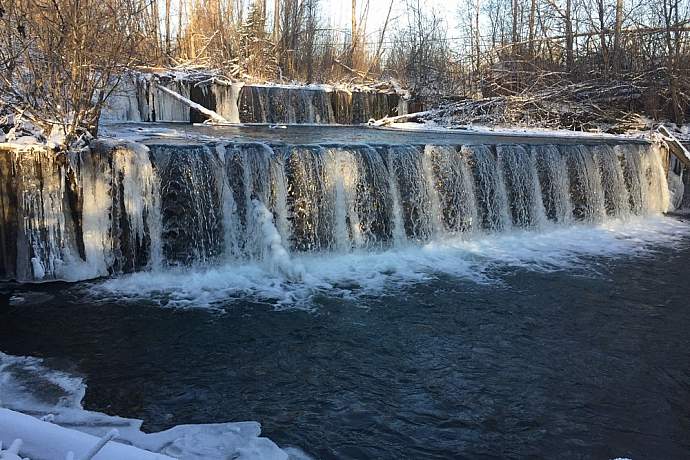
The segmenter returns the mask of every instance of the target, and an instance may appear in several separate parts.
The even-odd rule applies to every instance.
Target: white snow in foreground
[[[256,422],[225,423],[176,426],[163,432],[148,434],[140,431],[142,420],[128,419],[84,410],[80,404],[87,388],[81,378],[51,369],[38,358],[11,356],[0,352],[0,443],[9,447],[17,438],[23,441],[19,453],[34,460],[64,459],[71,450],[77,459],[81,458],[105,435],[115,428],[118,432],[118,437],[95,456],[95,460],[162,460],[172,458],[194,460],[208,459],[267,460],[288,460],[288,454],[267,438],[260,437],[260,425]],[[42,421],[43,416],[52,422]]]
[[[22,441],[18,448],[20,456],[35,459],[65,459],[70,452],[77,458],[84,458],[89,451],[98,443],[99,438],[79,431],[62,427],[19,412],[0,408],[0,438],[3,443],[13,439]],[[145,460],[170,460],[174,457],[154,453],[117,442],[108,442],[94,458],[98,460],[120,460],[124,459]],[[0,453],[0,460],[4,455]]]
[[[645,257],[660,248],[682,244],[690,234],[690,224],[672,218],[653,216],[589,225],[553,226],[537,231],[516,230],[511,232],[450,238],[418,246],[414,244],[378,252],[366,250],[322,255],[292,255],[293,264],[303,267],[300,281],[291,281],[268,263],[231,262],[213,267],[137,273],[90,284],[86,295],[94,302],[105,300],[116,302],[141,301],[177,308],[216,308],[228,303],[233,298],[245,298],[249,296],[274,302],[281,308],[313,308],[311,297],[323,292],[331,296],[354,298],[364,295],[386,295],[398,288],[436,278],[440,275],[449,275],[477,283],[500,284],[502,280],[494,273],[520,269],[545,272],[571,270],[587,275],[596,274],[596,261],[592,262],[592,257]]]

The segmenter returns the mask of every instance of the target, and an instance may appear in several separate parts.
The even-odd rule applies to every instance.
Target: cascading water
[[[598,146],[595,151],[595,158],[598,162],[601,173],[602,183],[604,194],[604,201],[606,212],[609,216],[622,217],[630,214],[629,196],[625,185],[622,165],[617,154],[611,146]]]
[[[548,219],[556,223],[563,224],[568,224],[574,219],[573,212],[573,208],[570,196],[570,186],[566,156],[561,153],[556,145],[540,145],[532,147],[536,163],[539,176],[539,182],[541,186],[543,205]]]
[[[223,184],[219,182],[216,173],[223,166],[207,146],[151,146],[151,153],[156,170],[160,178],[160,193],[161,197],[160,212],[162,218],[161,245],[165,260],[172,264],[203,264],[218,260],[225,251],[223,220],[220,191]]]
[[[474,167],[475,187],[477,198],[477,211],[480,216],[482,227],[490,231],[502,231],[510,229],[512,225],[509,210],[503,167],[496,155],[494,148],[483,146],[471,146],[466,148],[468,154]]]
[[[509,200],[509,206],[512,211],[513,223],[519,227],[538,227],[543,225],[546,219],[542,196],[537,174],[536,161],[533,155],[521,146],[498,146],[498,153],[508,192]]]
[[[449,233],[470,233],[477,229],[478,223],[478,214],[474,189],[474,180],[467,159],[466,151],[450,146],[427,146],[427,152],[432,162],[432,175],[435,179],[439,197],[438,207],[441,211],[445,231]]]
[[[400,210],[393,211],[401,215],[403,228],[398,231],[404,231],[407,240],[426,241],[438,234],[441,226],[441,216],[439,212],[438,197],[435,184],[431,182],[429,167],[423,147],[413,146],[389,146],[384,149],[387,166],[391,172],[390,180],[396,183],[392,188],[398,196],[394,201],[400,206]]]
[[[156,87],[163,86],[207,108],[215,111],[231,123],[343,124],[361,124],[371,120],[408,113],[406,102],[400,95],[371,91],[346,91],[329,87],[272,86],[248,85],[218,81],[197,82],[164,77],[158,79],[125,77],[103,110],[102,119],[106,122],[138,121],[181,122],[203,122],[205,118],[176,99]]]
[[[570,181],[570,192],[574,210],[573,212],[576,218],[589,222],[601,222],[605,215],[604,194],[600,170],[598,167],[595,155],[584,146],[579,145],[560,149],[567,156],[568,170]]]
[[[537,231],[545,225],[600,222],[605,219],[666,212],[669,198],[660,150],[652,145],[374,145],[274,145],[225,141],[191,145],[155,143],[150,145],[97,143],[90,149],[68,157],[44,151],[0,151],[0,277],[23,280],[82,279],[143,270],[165,270],[169,267],[259,263],[288,280],[301,280],[303,272],[292,258],[299,253],[345,253],[368,252],[455,237],[470,239],[478,234],[510,231],[513,227]]]

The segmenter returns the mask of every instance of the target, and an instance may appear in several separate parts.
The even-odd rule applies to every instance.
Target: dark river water
[[[84,376],[88,386],[85,408],[145,420],[146,430],[160,430],[176,424],[253,420],[262,422],[263,434],[282,446],[296,446],[318,459],[526,458],[589,458],[682,459],[690,456],[690,248],[662,249],[648,258],[592,258],[591,270],[538,272],[522,269],[493,273],[500,282],[483,284],[445,275],[380,295],[347,300],[325,294],[314,297],[312,310],[291,309],[276,311],[271,304],[237,299],[221,310],[160,308],[137,302],[91,303],[83,299],[83,285],[52,284],[35,287],[0,284],[0,350],[10,354],[50,358]],[[23,296],[24,302],[9,301]]]
[[[518,144],[522,143],[535,144],[625,144],[646,143],[649,141],[641,137],[587,134],[577,135],[556,135],[526,130],[500,130],[479,132],[471,130],[426,130],[422,129],[408,130],[389,128],[376,128],[360,125],[355,126],[341,125],[271,125],[267,124],[213,125],[177,123],[138,123],[126,122],[105,125],[102,130],[102,134],[116,138],[125,137],[153,143],[188,143],[192,141],[209,141],[260,142],[271,144],[301,144],[337,145],[358,143],[391,145],[410,144],[456,145],[493,144]]]

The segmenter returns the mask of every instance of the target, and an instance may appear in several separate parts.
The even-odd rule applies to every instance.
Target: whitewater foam
[[[592,274],[598,258],[644,257],[661,248],[683,244],[690,232],[690,224],[669,217],[653,216],[610,221],[594,225],[549,226],[538,232],[517,229],[501,234],[475,236],[471,239],[460,237],[442,239],[422,245],[412,245],[376,252],[355,250],[349,253],[331,254],[305,254],[293,256],[292,263],[303,267],[302,279],[295,283],[263,262],[223,265],[138,273],[87,285],[92,301],[144,301],[162,306],[181,308],[223,308],[236,299],[249,298],[273,303],[279,308],[314,308],[311,301],[316,294],[324,293],[330,296],[353,298],[369,295],[383,295],[412,284],[448,275],[478,283],[500,285],[502,276],[507,272],[521,270],[548,272],[570,270],[579,275]]]

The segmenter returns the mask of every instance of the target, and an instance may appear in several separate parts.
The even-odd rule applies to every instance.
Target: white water
[[[281,307],[310,307],[313,296],[324,291],[332,296],[357,297],[372,295],[387,295],[410,284],[448,275],[478,283],[502,283],[500,273],[521,269],[546,272],[564,270],[570,270],[585,276],[597,276],[594,258],[629,257],[643,258],[659,248],[683,244],[690,235],[690,225],[674,219],[658,216],[611,221],[596,225],[553,226],[542,232],[520,230],[497,235],[486,235],[469,240],[457,237],[437,241],[420,246],[411,245],[380,252],[357,251],[346,254],[333,254],[328,256],[304,255],[293,257],[293,263],[304,267],[301,281],[295,282],[257,263],[240,265],[230,264],[204,269],[184,269],[161,272],[144,272],[107,280],[89,287],[90,294],[95,301],[141,301],[169,307],[184,308],[190,307],[213,308],[231,304],[233,298],[247,297],[274,302]]]

